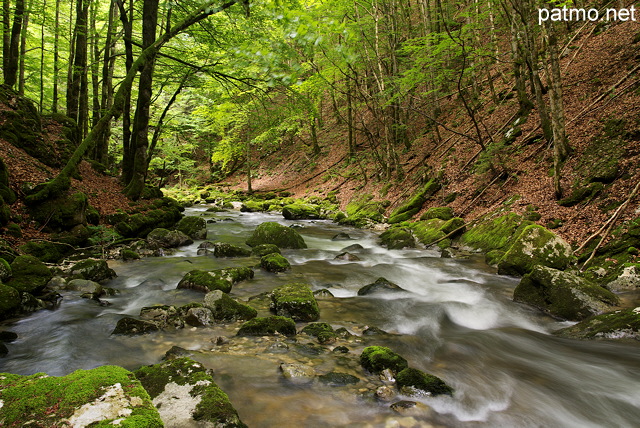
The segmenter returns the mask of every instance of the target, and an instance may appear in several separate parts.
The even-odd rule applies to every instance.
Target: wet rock
[[[162,248],[166,249],[169,248],[175,248],[180,246],[189,245],[193,243],[192,239],[184,233],[177,230],[170,230],[162,228],[153,229],[148,235],[146,239],[150,247],[155,249]]]
[[[393,227],[382,233],[379,238],[379,244],[391,250],[392,249],[415,248],[416,244],[415,239],[409,230],[401,227]]]
[[[301,332],[317,338],[320,344],[326,344],[335,343],[337,336],[334,330],[330,324],[326,323],[311,323],[303,328]]]
[[[348,234],[344,232],[340,232],[332,237],[331,241],[342,241],[351,240],[352,238]],[[360,244],[355,244],[358,245]]]
[[[581,320],[593,315],[599,314],[610,310],[610,306],[618,303],[618,299],[613,293],[574,274],[542,266],[536,266],[531,273],[524,276],[514,291],[514,301],[528,304],[536,307],[554,316],[570,320]]]
[[[383,386],[378,387],[375,392],[375,396],[378,400],[387,402],[392,400],[396,395],[396,391],[395,388],[387,385],[383,385]]]
[[[356,384],[360,382],[360,379],[350,374],[337,372],[331,372],[326,374],[318,376],[318,380],[322,383],[334,387],[339,387]]]
[[[199,240],[206,239],[207,231],[206,220],[200,217],[188,216],[183,218],[176,224],[176,230],[180,231],[190,238],[195,240]]]
[[[282,316],[289,317],[297,321],[314,321],[318,319],[320,315],[318,305],[308,284],[302,283],[289,283],[274,289],[270,294],[272,302],[271,307],[277,315]]]
[[[335,353],[344,354],[349,353],[349,348],[348,348],[345,346],[337,346],[331,351]]]
[[[188,350],[178,346],[172,346],[165,354],[163,358],[163,360],[173,360],[184,357],[188,357],[192,355],[192,352]]]
[[[317,205],[298,203],[286,205],[282,208],[282,214],[285,219],[290,220],[315,219],[320,218],[320,210]]]
[[[252,254],[250,250],[239,246],[227,243],[221,242],[216,242],[212,244],[213,248],[213,252],[214,256],[219,258],[228,257],[246,257]]]
[[[121,257],[123,261],[138,260],[142,257],[136,252],[126,248],[124,248],[120,250],[120,257]]]
[[[211,324],[213,316],[211,309],[201,307],[189,308],[184,318],[186,323],[192,326],[197,327],[201,327],[206,326]]]
[[[249,320],[257,316],[257,311],[253,308],[238,302],[220,290],[216,290],[206,294],[204,300],[204,305],[211,310],[214,319],[219,322],[233,322],[239,320]]]
[[[403,400],[392,404],[390,407],[395,412],[404,416],[421,416],[423,417],[430,414],[432,411],[430,407],[425,404],[420,402],[410,401]]]
[[[118,335],[123,335],[130,336],[150,333],[159,330],[159,328],[157,324],[151,321],[142,320],[129,317],[124,317],[119,320],[115,328],[111,334]]]
[[[178,284],[177,289],[192,289],[204,292],[216,290],[220,290],[226,293],[230,292],[233,284],[248,279],[253,278],[254,272],[249,268],[244,267],[242,268],[229,268],[210,271],[192,270],[185,275]]]
[[[215,383],[211,375],[202,364],[188,358],[179,358],[154,365],[145,366],[133,372],[151,398],[160,415],[165,426],[172,427],[181,427],[202,426],[242,428],[246,426],[240,419],[227,396]]]
[[[13,311],[19,307],[21,303],[21,299],[20,294],[17,290],[10,286],[0,284],[0,319],[7,318]]]
[[[386,369],[390,369],[393,373],[397,373],[408,367],[408,361],[387,347],[379,346],[371,346],[364,349],[360,357],[360,362],[363,367],[370,372],[379,374]]]
[[[345,339],[349,339],[354,336],[346,329],[347,328],[341,327],[337,329],[336,328],[335,332],[338,337]]]
[[[401,393],[409,396],[422,397],[426,396],[449,395],[453,395],[453,389],[445,383],[442,379],[413,368],[406,368],[397,373],[396,377],[397,385]]]
[[[628,266],[625,266],[621,274],[614,280],[606,285],[606,288],[613,291],[623,291],[634,290],[640,288],[640,264],[632,264]]]
[[[103,293],[103,287],[98,283],[93,281],[81,279],[75,279],[70,281],[65,285],[64,289],[70,291],[75,291],[83,297],[94,298],[100,297]]]
[[[269,272],[277,273],[278,272],[283,272],[292,268],[287,259],[278,253],[272,253],[261,257],[260,264],[263,269]]]
[[[388,334],[387,332],[377,327],[373,326],[369,326],[362,332],[363,336],[367,336],[384,335]]]
[[[311,367],[303,365],[298,364],[294,364],[282,363],[280,366],[280,370],[284,379],[291,383],[300,385],[301,384],[308,384],[312,382],[315,378],[316,374],[315,370]]]
[[[640,307],[619,310],[595,316],[582,321],[572,326],[560,330],[554,333],[559,336],[577,339],[631,339],[640,340]]]
[[[261,257],[265,256],[269,254],[277,253],[280,254],[281,252],[277,245],[271,244],[263,244],[255,246],[251,250],[251,254],[255,256]]]
[[[4,259],[0,257],[0,282],[7,281],[12,275],[11,267],[9,263]]]
[[[4,343],[0,342],[0,358],[2,358],[8,355],[9,351],[7,347]]]
[[[247,245],[254,247],[263,244],[272,244],[276,245],[280,248],[289,248],[298,249],[307,248],[303,238],[298,232],[291,228],[279,224],[275,222],[266,222],[259,225],[255,230],[250,238],[246,241]]]
[[[333,259],[339,260],[350,261],[360,261],[361,259],[357,256],[347,252],[343,252],[339,254]]]
[[[279,334],[287,336],[296,336],[296,329],[295,322],[290,318],[279,316],[272,316],[270,317],[258,317],[244,323],[239,330],[237,334],[239,336],[271,336]]]
[[[341,252],[351,252],[361,250],[365,248],[360,244],[352,244],[342,249]]]
[[[96,282],[101,282],[109,280],[117,276],[114,270],[110,268],[105,260],[86,259],[74,265],[69,271],[69,275],[76,278],[80,278]]]
[[[367,285],[359,289],[357,294],[361,296],[373,294],[383,292],[392,292],[405,291],[401,287],[394,283],[382,277],[380,277],[373,283]]]
[[[26,376],[5,373],[0,378],[0,401],[2,405],[2,421],[4,426],[38,426],[47,427],[70,426],[77,427],[100,426],[111,426],[116,419],[122,427],[158,428],[164,425],[148,394],[130,371],[116,366],[103,366],[90,370],[78,370],[68,375],[60,377],[50,377],[42,373]]]
[[[0,342],[10,343],[18,339],[18,337],[17,333],[9,331],[1,331],[0,334]]]
[[[289,347],[286,343],[282,342],[277,342],[273,344],[272,344],[267,347],[264,352],[266,353],[281,354],[286,353],[289,351]]]
[[[10,280],[5,283],[10,286],[21,292],[33,293],[42,290],[53,276],[49,268],[44,263],[32,256],[25,255],[16,257],[11,264],[12,276]]]
[[[181,318],[181,315],[179,311],[175,306],[169,305],[156,305],[148,307],[143,307],[140,312],[140,318],[143,320],[154,322],[159,328],[164,328],[168,326],[171,326],[180,328],[184,326],[184,322]]]
[[[570,245],[564,240],[542,226],[536,225],[529,225],[523,229],[498,264],[498,271],[500,274],[513,275],[523,275],[530,272],[538,265],[561,270],[566,269],[573,258],[573,252]]]
[[[327,289],[321,289],[313,292],[314,296],[323,298],[327,298],[334,297],[334,295]]]

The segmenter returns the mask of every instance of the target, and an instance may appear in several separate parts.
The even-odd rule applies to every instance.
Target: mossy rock
[[[72,251],[74,247],[84,247],[92,244],[91,239],[93,233],[86,225],[77,225],[68,231],[63,231],[52,236],[52,240],[57,243],[66,244],[69,249],[68,251]]]
[[[60,377],[50,377],[43,373],[26,376],[5,373],[0,375],[0,400],[3,404],[0,417],[5,426],[24,426],[28,420],[28,426],[52,427],[57,426],[112,426],[144,428],[159,428],[164,426],[162,421],[148,394],[133,374],[123,368],[115,366],[103,366],[88,370],[78,370],[68,375]]]
[[[19,224],[13,223],[11,223],[7,225],[6,230],[7,228],[6,233],[10,236],[17,238],[22,238],[23,236],[22,230]]]
[[[272,316],[270,317],[261,317],[255,318],[244,323],[239,330],[237,334],[239,336],[269,336],[281,334],[287,336],[296,336],[296,328],[295,323],[291,318],[280,316]]]
[[[357,294],[360,296],[369,295],[382,292],[394,292],[405,291],[401,287],[394,283],[389,281],[381,276],[374,282],[363,287],[358,290]]]
[[[357,377],[347,373],[335,372],[331,372],[318,376],[318,381],[323,384],[334,387],[339,387],[356,384],[360,382],[360,379]]]
[[[212,245],[213,249],[213,253],[215,257],[221,258],[228,257],[246,257],[251,255],[251,250],[235,245],[223,242],[214,242]]]
[[[130,238],[139,237],[144,238],[153,230],[157,228],[171,229],[182,217],[179,207],[171,206],[153,209],[145,213],[139,213],[128,216],[116,223],[115,227],[117,232],[125,238]]]
[[[301,332],[317,338],[320,344],[326,344],[335,342],[337,335],[331,325],[327,323],[311,323],[304,327]]]
[[[141,258],[139,254],[136,252],[132,250],[125,248],[124,248],[120,250],[120,257],[125,261],[135,260],[139,260]]]
[[[8,263],[12,263],[13,261],[19,254],[8,242],[0,238],[0,257],[7,261]]]
[[[10,286],[4,285],[0,283],[0,319],[6,318],[14,309],[18,308],[21,302],[20,294],[17,290]]]
[[[441,379],[433,375],[425,373],[420,370],[412,368],[405,368],[398,373],[396,377],[397,385],[401,393],[411,396],[423,397],[424,396],[453,395],[453,389],[449,386]]]
[[[110,268],[105,260],[91,259],[87,259],[77,263],[69,270],[69,274],[73,277],[80,278],[100,283],[114,278],[117,276],[114,270]]]
[[[523,275],[531,271],[535,266],[539,265],[561,270],[566,269],[573,260],[573,252],[571,246],[564,240],[542,226],[536,225],[528,225],[523,230],[510,247],[498,264],[498,271],[500,274],[513,275]]]
[[[66,194],[57,198],[35,205],[29,207],[29,214],[31,218],[43,226],[45,230],[57,232],[66,230],[70,230],[77,225],[87,225],[87,219],[86,215],[89,205],[87,195],[79,192],[70,195]]]
[[[393,211],[389,217],[388,223],[395,224],[408,220],[420,211],[426,200],[438,191],[441,187],[438,181],[434,179],[427,182],[411,199]]]
[[[45,241],[32,241],[24,244],[19,247],[20,251],[25,254],[33,256],[46,263],[58,263],[74,251],[73,247],[69,245],[60,243]]]
[[[553,334],[563,337],[578,339],[613,339],[617,340],[624,339],[640,340],[640,307],[635,307],[611,312],[598,315],[584,320],[572,326],[557,331]]]
[[[7,225],[11,220],[11,211],[9,207],[4,201],[2,197],[0,195],[0,227]]]
[[[201,217],[189,216],[183,218],[178,222],[175,229],[187,235],[190,238],[196,240],[201,240],[206,239],[207,233],[207,224],[205,219]]]
[[[360,364],[367,370],[372,373],[378,374],[388,369],[397,374],[408,367],[408,363],[406,359],[393,351],[389,348],[381,346],[371,346],[364,349],[360,357]]]
[[[278,253],[272,253],[261,257],[260,264],[263,269],[269,272],[277,273],[278,272],[283,272],[292,268],[287,259]]]
[[[88,205],[86,212],[86,216],[87,222],[88,224],[96,226],[100,223],[100,219],[101,217],[99,211],[94,207],[90,205]]]
[[[255,246],[251,250],[251,254],[258,257],[262,257],[267,255],[270,254],[276,253],[280,254],[281,252],[277,245],[271,244],[263,244]]]
[[[289,283],[274,289],[270,294],[272,302],[271,307],[277,315],[291,318],[297,321],[316,321],[320,315],[318,305],[309,285],[304,283]]]
[[[1,156],[0,158],[0,199],[9,205],[13,204],[17,199],[17,197],[15,193],[10,187],[8,170]]]
[[[249,320],[254,318],[257,316],[257,312],[254,308],[236,301],[225,293],[219,290],[215,290],[206,294],[204,300],[204,306],[210,309],[212,312],[214,319],[219,322],[232,322],[240,320]]]
[[[391,249],[416,248],[416,243],[415,239],[409,230],[402,227],[392,227],[386,231],[381,234],[378,241],[379,244],[386,247],[391,250]]]
[[[282,209],[282,214],[284,218],[290,220],[313,219],[317,219],[321,218],[320,211],[319,207],[316,205],[300,203],[285,205]]]
[[[146,239],[150,247],[154,249],[163,248],[174,248],[192,244],[193,240],[186,234],[178,230],[170,230],[163,228],[155,228],[147,235]]]
[[[177,289],[193,289],[207,293],[214,290],[219,290],[227,293],[231,291],[233,284],[248,279],[253,278],[255,272],[251,269],[246,267],[240,268],[228,268],[215,270],[211,271],[193,270],[187,273],[178,284]]]
[[[243,202],[241,207],[240,210],[242,212],[261,212],[266,211],[265,207],[265,203],[261,201],[260,202],[256,201],[248,200]]]
[[[202,364],[185,357],[173,359],[159,364],[142,367],[134,372],[135,375],[149,394],[160,415],[168,426],[208,426],[236,428],[242,428],[247,427],[240,419],[227,394],[216,385],[210,373]]]
[[[490,265],[495,266],[497,266],[498,262],[504,257],[505,252],[500,250],[491,250],[485,254],[485,262]]]
[[[460,237],[460,242],[467,246],[487,252],[493,250],[501,250],[506,251],[513,241],[525,227],[532,223],[523,221],[522,217],[513,213],[508,214],[484,221],[471,228],[466,230]]]
[[[420,218],[420,220],[429,220],[434,218],[444,220],[451,220],[454,216],[452,208],[445,206],[443,207],[433,207],[428,209]]]
[[[446,221],[435,218],[433,219],[409,223],[408,227],[412,230],[419,242],[426,246],[431,246],[437,241],[438,246],[443,249],[449,247],[451,243],[451,239],[443,239],[445,236],[464,225],[464,220],[460,218],[453,218]],[[458,232],[462,233],[462,229]],[[455,234],[457,237],[458,233]]]
[[[251,247],[254,247],[263,244],[272,244],[282,248],[300,249],[307,248],[307,246],[302,237],[296,230],[279,224],[275,222],[266,222],[259,225],[254,231],[251,237],[245,243]]]
[[[5,282],[12,276],[12,272],[10,264],[5,259],[1,258],[0,259],[0,283]]]
[[[605,289],[591,282],[572,273],[561,271],[543,266],[536,266],[531,273],[524,276],[514,291],[514,300],[534,306],[553,316],[564,319],[578,321],[610,310],[611,306],[619,303],[617,296]]]
[[[23,255],[15,258],[11,264],[12,278],[6,283],[20,292],[32,293],[39,291],[45,287],[48,282],[53,276],[49,268],[42,262],[33,256]]]
[[[558,201],[558,205],[566,207],[571,207],[576,205],[586,200],[594,197],[600,192],[604,189],[604,185],[600,182],[593,182],[586,186],[578,186],[573,190],[571,195],[565,198]]]
[[[384,212],[391,202],[387,201],[373,201],[373,196],[369,194],[362,194],[349,202],[345,208],[346,214],[345,216],[340,215],[340,213],[337,214],[335,220],[342,224],[350,225],[362,228],[374,223],[380,223],[384,221]]]
[[[132,336],[151,333],[160,330],[160,326],[156,322],[128,317],[120,318],[111,334],[116,335]]]

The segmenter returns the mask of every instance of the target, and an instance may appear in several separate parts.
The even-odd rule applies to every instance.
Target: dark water
[[[389,251],[377,245],[375,233],[340,227],[328,222],[298,222],[309,249],[283,251],[293,266],[290,272],[275,275],[256,269],[256,278],[236,285],[231,294],[242,301],[292,280],[305,280],[315,289],[328,288],[335,297],[319,298],[321,320],[347,329],[357,337],[322,349],[302,334],[295,339],[234,337],[240,324],[218,325],[133,337],[110,336],[115,324],[124,315],[137,315],[141,307],[157,303],[177,305],[202,300],[202,293],[174,288],[188,270],[256,265],[256,258],[224,259],[195,255],[198,242],[170,256],[125,263],[111,262],[119,277],[107,284],[122,291],[106,308],[67,293],[59,310],[39,312],[4,328],[19,333],[20,339],[9,345],[10,354],[0,361],[0,371],[27,374],[39,372],[58,375],[106,364],[117,364],[130,369],[159,362],[166,351],[175,345],[194,351],[194,357],[214,370],[216,382],[227,392],[244,422],[253,427],[371,426],[376,427],[637,427],[640,423],[640,348],[637,344],[575,341],[553,337],[550,332],[565,325],[510,301],[517,280],[499,276],[478,260],[441,259],[436,252],[421,250]],[[397,415],[387,404],[370,398],[380,382],[365,375],[357,361],[362,348],[371,345],[389,346],[408,360],[411,366],[439,376],[455,389],[455,396],[419,399],[429,407],[416,414]],[[230,213],[208,214],[202,207],[190,209],[189,214],[215,218],[218,222],[209,225],[209,239],[242,244],[254,227],[265,220],[291,224],[277,215]],[[312,365],[319,375],[334,371],[353,374],[362,380],[351,387],[332,387],[318,382],[301,386],[284,383],[278,370],[281,362]],[[401,285],[407,292],[365,297],[357,297],[357,290],[381,276]],[[341,249],[357,242],[365,249],[355,252],[363,261],[349,262],[333,260]],[[376,326],[392,334],[381,336],[361,336],[366,326]],[[332,236],[346,230],[352,241],[331,241]],[[330,349],[345,344],[351,352],[340,356]],[[260,315],[268,315],[266,305],[259,303]],[[227,338],[222,345],[215,344],[219,337]]]

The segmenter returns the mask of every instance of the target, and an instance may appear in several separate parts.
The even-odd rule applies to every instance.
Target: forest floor
[[[439,173],[443,178],[443,189],[425,204],[423,211],[433,206],[450,205],[455,213],[468,221],[495,210],[506,200],[515,195],[521,196],[509,209],[520,214],[533,204],[542,217],[537,223],[544,225],[557,218],[564,224],[554,231],[576,246],[599,229],[613,213],[613,209],[626,199],[640,178],[640,80],[637,72],[640,43],[634,41],[640,30],[640,23],[630,21],[605,28],[584,27],[573,40],[568,41],[561,60],[568,140],[573,150],[562,171],[562,186],[565,197],[584,184],[594,163],[607,156],[618,160],[618,172],[614,181],[594,198],[572,207],[559,206],[554,196],[552,170],[552,148],[542,141],[532,141],[534,136],[541,135],[539,115],[534,109],[521,127],[522,134],[502,152],[502,162],[494,161],[496,171],[479,172],[479,144],[441,128],[442,143],[437,142],[433,134],[419,118],[410,127],[411,148],[398,153],[405,177],[386,179],[372,156],[360,155],[356,162],[348,163],[346,127],[337,125],[335,119],[327,117],[318,137],[323,152],[314,158],[309,143],[301,139],[290,145],[283,145],[275,152],[262,156],[252,184],[254,191],[287,190],[298,196],[325,195],[330,191],[338,191],[337,195],[343,207],[357,194],[372,194],[377,199],[391,200],[390,211],[408,199],[419,185]],[[516,98],[497,104],[487,101],[480,113],[483,123],[498,142],[511,127],[518,110]],[[472,124],[453,95],[441,101],[444,113],[439,120],[460,131],[470,132]],[[638,195],[621,214],[620,222],[640,215]],[[499,75],[510,71],[494,69],[491,73],[497,93],[510,91]],[[239,173],[225,181],[230,188],[246,190],[246,175]],[[373,148],[358,134],[356,141],[363,154]],[[625,129],[616,134],[604,129],[618,120]],[[459,196],[452,202],[445,205],[444,198],[454,192]]]

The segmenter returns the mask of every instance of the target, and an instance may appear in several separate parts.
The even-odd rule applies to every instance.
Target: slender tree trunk
[[[19,65],[18,88],[18,94],[24,95],[25,91],[25,68],[26,46],[26,42],[30,11],[30,3],[24,11],[24,15],[22,29],[20,36],[20,46]]]
[[[17,80],[19,57],[20,37],[22,30],[23,21],[25,10],[25,4],[24,0],[16,0],[14,13],[14,17],[11,32],[8,53],[7,57],[5,58],[6,62],[4,69],[4,82],[7,86],[12,87],[16,86]],[[8,17],[4,17],[5,22]]]
[[[59,63],[59,29],[60,25],[59,21],[60,17],[60,0],[56,0],[55,11],[54,43],[53,72],[53,78],[52,111],[53,113],[57,113],[58,109],[58,97]]]
[[[79,128],[84,136],[84,132],[86,128],[87,112],[88,107],[87,104],[88,100],[85,96],[87,89],[87,48],[88,14],[89,0],[78,0],[76,6],[76,22],[74,32],[75,45],[74,48],[74,57],[71,75],[70,85],[67,89],[67,115],[77,121]]]
[[[114,29],[117,10],[116,2],[112,0],[109,11],[109,15],[108,26],[104,51],[102,74],[101,107],[100,116],[105,111],[111,108],[113,101],[113,73],[115,64],[114,39]],[[108,161],[108,145],[111,133],[111,122],[105,128],[104,132],[100,134],[97,140],[94,158],[100,163],[106,165]]]
[[[129,93],[125,101],[124,110],[122,116],[122,135],[123,155],[122,180],[124,184],[129,183],[133,174],[133,168],[134,154],[131,145],[131,98]],[[116,0],[120,15],[120,19],[123,25],[125,52],[125,70],[129,71],[133,63],[132,27],[133,9],[133,2],[129,1],[129,15],[127,15],[127,11],[125,7],[124,0]]]
[[[41,39],[40,52],[40,80],[39,103],[39,111],[42,112],[44,108],[44,62],[45,40],[45,31],[47,3],[46,0],[43,0],[42,7]]]
[[[11,36],[11,19],[10,0],[3,0],[3,17],[2,21],[3,25],[3,60],[2,62],[3,66],[3,70],[7,70],[9,63],[10,52]],[[6,80],[5,76],[2,78]]]

